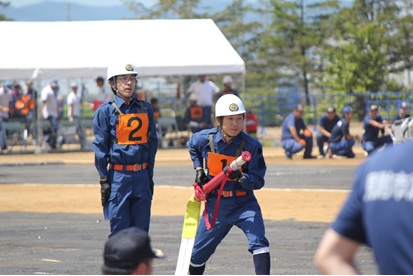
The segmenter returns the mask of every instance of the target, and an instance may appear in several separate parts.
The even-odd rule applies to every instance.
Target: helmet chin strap
[[[229,138],[230,140],[236,136],[232,136],[228,134],[221,128],[222,136],[225,138]]]

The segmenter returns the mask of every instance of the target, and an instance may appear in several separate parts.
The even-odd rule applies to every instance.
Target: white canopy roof
[[[136,20],[102,21],[44,22],[0,22],[0,32],[3,38],[0,44],[0,79],[6,80],[17,79],[72,78],[94,78],[98,75],[106,76],[107,65],[123,61],[134,64],[141,76],[187,75],[204,74],[245,73],[245,65],[243,61],[211,19],[194,19],[192,20]]]

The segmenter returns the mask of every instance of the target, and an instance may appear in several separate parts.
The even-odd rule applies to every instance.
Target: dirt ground
[[[26,184],[12,185],[0,184],[0,211],[34,212],[51,213],[98,214],[102,212],[99,199],[96,195],[99,185],[47,185],[31,184],[29,178]],[[264,218],[268,220],[282,220],[291,219],[306,222],[330,222],[334,218],[347,195],[349,191],[317,190],[287,190],[269,189],[265,188],[255,192],[263,211]],[[157,183],[153,203],[152,214],[156,216],[181,216],[184,212],[186,203],[193,192],[193,188],[162,186],[162,183]],[[27,155],[0,155],[0,164],[12,163],[16,164],[25,163],[35,163],[62,162],[66,164],[93,164],[93,152],[74,152],[68,153],[31,154]],[[315,165],[324,166],[334,165],[355,166],[365,159],[361,151],[356,152],[356,159],[343,159],[303,160],[301,155],[294,156],[293,160],[286,160],[280,147],[264,147],[264,154],[267,164]],[[165,149],[157,151],[156,166],[192,166],[186,149]],[[2,171],[7,166],[1,166]]]

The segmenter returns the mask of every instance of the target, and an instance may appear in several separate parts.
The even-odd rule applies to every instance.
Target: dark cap
[[[99,76],[94,80],[97,81],[103,81],[104,83],[105,79],[101,76]]]
[[[303,106],[300,104],[299,104],[295,106],[294,109],[296,111],[304,111]]]
[[[343,114],[347,114],[353,111],[351,107],[349,106],[347,106],[343,108],[342,111]]]
[[[327,106],[326,112],[331,113],[332,112],[336,112],[336,111],[335,107],[331,106],[329,106],[328,108]]]
[[[378,106],[376,105],[371,105],[370,107],[370,111],[377,111],[378,110]]]
[[[151,248],[150,239],[146,231],[136,227],[131,227],[119,231],[109,238],[105,245],[103,254],[104,262],[103,268],[109,269],[132,270],[136,268],[141,262],[147,259],[158,258],[163,257],[163,253],[160,251],[155,251]]]

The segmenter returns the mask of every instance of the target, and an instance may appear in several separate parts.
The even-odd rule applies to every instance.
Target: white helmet
[[[108,80],[115,76],[122,75],[133,74],[138,75],[138,73],[132,63],[125,63],[123,64],[118,64],[109,66],[107,72],[107,80]]]
[[[232,83],[232,80],[231,76],[227,75],[225,75],[223,79],[223,84],[228,83]]]
[[[246,111],[243,103],[240,98],[232,94],[225,94],[219,98],[215,106],[215,117],[228,116],[247,113],[246,112]]]
[[[198,100],[198,96],[194,93],[191,93],[189,97],[189,100],[192,100],[197,101]]]

